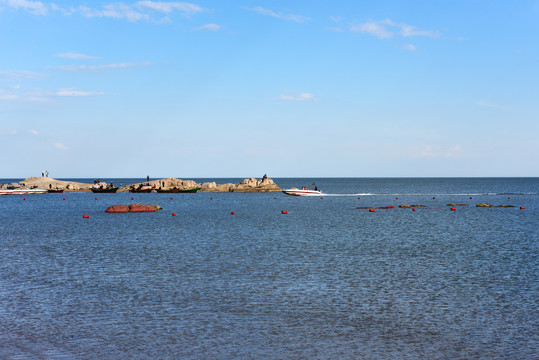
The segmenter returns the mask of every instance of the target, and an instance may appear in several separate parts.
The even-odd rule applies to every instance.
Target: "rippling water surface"
[[[278,194],[125,194],[73,193],[0,197],[0,359],[151,359],[316,358],[324,359],[451,358],[537,358],[539,345],[539,178],[518,179],[314,179],[319,188],[330,194],[359,194],[363,195],[299,198]],[[108,214],[103,211],[112,204],[148,203],[162,205],[163,211],[142,214]],[[378,209],[373,213],[356,207],[377,207],[403,204],[426,205],[416,209]],[[310,185],[313,179],[275,179],[280,187]],[[515,208],[476,208],[475,203],[510,204]],[[451,211],[448,203],[464,204]],[[130,179],[114,179],[128,185]],[[239,182],[237,178],[217,182]]]

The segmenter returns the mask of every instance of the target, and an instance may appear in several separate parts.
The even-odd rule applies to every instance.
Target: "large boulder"
[[[233,192],[278,192],[282,190],[276,185],[272,179],[266,178],[259,180],[254,178],[250,178],[244,180],[239,184],[232,187],[230,191]]]

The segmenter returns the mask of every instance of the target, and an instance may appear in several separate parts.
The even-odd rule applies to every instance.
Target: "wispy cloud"
[[[375,36],[381,39],[385,39],[397,36],[407,37],[418,36],[424,36],[434,38],[439,37],[439,33],[431,30],[422,30],[414,26],[403,23],[397,23],[389,19],[378,21],[371,21],[364,23],[350,26],[350,31],[368,34]]]
[[[100,8],[96,8],[85,6],[63,8],[53,3],[47,4],[41,1],[19,0],[0,0],[0,3],[4,4],[8,7],[17,10],[23,10],[38,15],[44,16],[49,14],[53,11],[58,11],[67,16],[78,14],[87,18],[105,18],[124,19],[132,22],[136,22],[142,20],[151,20],[151,13],[171,14],[177,12],[184,16],[189,16],[203,11],[203,8],[195,4],[184,2],[146,1],[139,1],[131,4],[119,2],[112,2],[104,5]]]
[[[82,60],[91,59],[100,59],[99,57],[93,56],[77,53],[61,53],[59,54],[55,54],[56,57],[71,59],[84,59]]]
[[[21,9],[29,12],[36,15],[47,15],[49,7],[42,2],[38,1],[18,0],[0,0],[0,3],[4,3],[9,7],[17,10]]]
[[[0,71],[0,78],[13,80],[28,79],[38,79],[42,78],[46,76],[45,74],[29,71],[21,70],[12,70],[10,71]]]
[[[415,51],[418,49],[412,44],[407,44],[400,47],[400,48],[404,50],[411,51]]]
[[[39,134],[37,130],[33,129],[26,130],[20,131],[16,129],[13,129],[9,131],[9,134],[14,135],[20,135],[31,134],[35,136],[36,136]]]
[[[0,101],[7,102],[28,102],[32,103],[45,102],[50,99],[50,95],[40,89],[33,89],[29,90],[23,89],[19,86],[15,87],[0,89]]]
[[[394,34],[385,27],[384,24],[377,22],[368,22],[370,23],[365,23],[357,25],[350,26],[350,31],[355,32],[366,33],[377,37],[383,39],[392,37]]]
[[[67,151],[68,149],[68,147],[62,143],[58,142],[54,143],[54,148],[55,148],[62,151]]]
[[[84,97],[97,96],[104,95],[104,93],[102,92],[95,92],[83,91],[72,89],[59,89],[55,94],[56,96],[65,97]]]
[[[63,97],[82,97],[101,96],[105,93],[94,91],[85,91],[69,88],[65,88],[54,91],[49,91],[41,89],[22,89],[19,87],[7,89],[0,89],[0,101],[4,102],[23,103],[44,103],[52,101],[54,98]]]
[[[95,9],[85,6],[81,6],[77,9],[80,14],[85,17],[90,18],[99,17],[119,19],[125,19],[129,21],[134,22],[144,19],[148,20],[149,16],[148,15],[136,10],[132,6],[122,3],[115,3],[113,4],[109,4],[103,5],[103,9]]]
[[[313,95],[314,94],[306,93],[300,93],[300,94],[296,96],[290,95],[282,95],[274,99],[274,100],[281,101],[318,101],[320,100]]]
[[[304,16],[292,14],[293,13],[277,12],[259,6],[251,9],[249,9],[260,14],[284,20],[292,21],[300,23],[302,23],[308,20],[309,20],[309,18]]]
[[[51,67],[54,69],[72,71],[96,71],[112,69],[116,69],[132,67],[139,66],[148,66],[152,64],[149,62],[139,62],[135,63],[121,63],[113,64],[91,65],[64,65]]]
[[[160,12],[166,13],[170,13],[174,11],[178,11],[184,15],[190,15],[198,13],[204,10],[199,6],[194,4],[182,2],[173,2],[151,1],[140,1],[135,4],[135,6],[140,9],[147,9]]]
[[[221,28],[222,27],[216,24],[205,24],[195,29],[195,30],[202,31],[219,31]]]

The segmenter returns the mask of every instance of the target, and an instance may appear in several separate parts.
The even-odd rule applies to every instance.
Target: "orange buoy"
[[[173,200],[173,197],[170,197],[170,200]]]
[[[321,199],[324,199],[322,196]]]
[[[234,215],[236,213],[233,211],[232,210],[231,215]]]
[[[414,208],[412,208],[412,211],[416,211],[416,209]]]
[[[472,199],[472,197],[469,198]]]
[[[274,199],[277,199],[275,196]]]
[[[132,198],[131,196],[131,200],[134,200],[133,196]]]
[[[174,212],[173,211],[172,216],[176,216],[176,213]]]
[[[287,214],[287,211],[286,210],[282,210],[281,214],[282,213],[283,214]]]
[[[435,197],[432,198],[435,199]]]
[[[210,201],[211,200],[214,198],[210,197]]]
[[[95,199],[96,200],[98,200],[97,196]]]
[[[375,212],[375,209],[371,208],[370,210],[369,208],[369,212]]]
[[[520,209],[525,209],[525,207],[523,206],[521,206]]]
[[[360,199],[360,197],[357,198]]]
[[[66,198],[63,198],[63,200],[66,200]]]
[[[84,214],[83,217],[84,218],[89,218],[89,215],[88,214]]]
[[[456,209],[457,208],[453,207],[452,206],[451,211],[456,211]]]
[[[23,200],[26,200],[26,198],[23,198]]]
[[[399,199],[397,196],[396,199]]]

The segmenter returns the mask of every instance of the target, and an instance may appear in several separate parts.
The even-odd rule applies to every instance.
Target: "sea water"
[[[482,358],[531,359],[539,356],[539,178],[403,179],[287,179],[274,179],[281,188],[316,185],[327,194],[319,197],[291,197],[281,193],[111,194],[76,193],[0,196],[0,359],[281,359],[304,358],[329,359],[422,359]],[[152,203],[164,207],[156,213],[109,214],[103,211],[112,204]],[[115,184],[140,182],[145,179],[111,179]],[[478,208],[477,202],[516,207]],[[357,207],[379,207],[397,206],[372,212]],[[217,183],[238,183],[242,179],[216,179]],[[397,207],[403,204],[424,206],[415,209]]]

